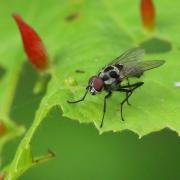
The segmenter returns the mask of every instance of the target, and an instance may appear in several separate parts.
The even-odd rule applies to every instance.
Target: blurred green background
[[[47,152],[48,148],[52,150],[56,153],[56,157],[52,160],[29,170],[19,179],[24,180],[40,179],[49,180],[54,180],[58,179],[67,180],[111,180],[119,179],[128,180],[150,180],[154,179],[163,180],[176,180],[180,179],[180,139],[175,132],[166,129],[156,133],[151,134],[140,139],[133,132],[126,131],[119,133],[114,133],[110,132],[99,135],[97,130],[92,125],[80,124],[77,122],[62,117],[59,108],[54,108],[40,127],[32,141],[33,153],[35,155],[40,155]],[[43,94],[36,96],[32,95],[32,90],[37,76],[29,65],[25,65],[22,72],[16,95],[11,112],[11,116],[20,124],[26,124],[26,127],[29,127],[33,118],[33,115],[38,105],[40,99]],[[4,150],[3,156],[4,163],[8,162],[12,159],[19,140],[17,139],[7,145]],[[28,75],[32,73],[32,77]]]

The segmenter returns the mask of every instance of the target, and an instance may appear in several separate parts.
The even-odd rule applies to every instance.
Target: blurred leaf
[[[177,18],[180,14],[178,7],[179,1],[158,0],[155,5],[157,10],[157,26],[155,34],[149,34],[143,30],[140,19],[139,4],[137,1],[132,1],[128,0],[120,1],[116,0],[111,2],[107,0],[101,1],[73,0],[68,1],[64,0],[59,1],[55,0],[35,1],[15,1],[7,0],[1,2],[1,6],[0,17],[5,25],[3,31],[0,35],[1,40],[6,39],[7,43],[3,43],[0,52],[1,58],[0,65],[7,70],[0,87],[4,90],[0,90],[0,107],[7,103],[9,108],[9,98],[12,98],[18,77],[18,73],[24,58],[21,48],[15,47],[22,47],[20,38],[16,26],[10,17],[11,11],[16,11],[31,25],[38,31],[45,43],[54,64],[51,70],[51,79],[48,85],[47,92],[37,110],[35,120],[20,144],[13,161],[9,167],[9,171],[7,177],[11,177],[15,168],[17,170],[15,177],[18,177],[22,172],[18,165],[26,159],[23,154],[24,148],[28,146],[37,128],[52,107],[58,105],[63,111],[64,116],[77,120],[82,123],[94,123],[100,132],[109,131],[121,131],[127,129],[137,133],[140,136],[168,127],[180,133],[179,89],[175,87],[175,82],[180,81],[179,66],[180,46],[177,29],[179,29],[180,24]],[[125,106],[124,114],[126,121],[121,123],[119,108],[124,94],[114,93],[113,97],[107,102],[107,111],[103,128],[99,129],[102,113],[104,93],[94,97],[88,96],[85,102],[77,104],[69,104],[65,101],[72,99],[77,99],[81,97],[87,84],[89,77],[96,74],[107,63],[127,49],[140,45],[144,45],[144,41],[147,49],[149,53],[153,50],[153,54],[147,54],[146,59],[166,59],[166,64],[160,68],[147,72],[141,80],[145,82],[145,85],[134,93],[130,100],[132,106]],[[162,42],[157,46],[163,46],[165,41],[169,48],[161,48],[153,49],[156,44],[151,42],[153,38],[158,39]],[[77,70],[83,71],[86,73],[77,73]]]
[[[11,35],[10,30],[8,27],[7,34],[0,33],[0,38],[2,41],[4,37],[7,37],[9,43],[2,43],[2,45],[0,49],[0,57],[1,55],[0,62],[1,69],[0,78],[0,123],[3,124],[3,125],[6,130],[6,132],[1,136],[0,137],[0,157],[4,145],[9,141],[18,136],[22,135],[25,129],[21,126],[19,126],[14,122],[10,119],[9,114],[14,95],[19,77],[19,76],[21,69],[22,62],[19,57],[18,54],[18,48],[14,48],[14,46],[12,46],[13,42],[13,37],[12,40],[12,45],[11,42],[11,38],[9,38]],[[16,49],[9,53],[9,48]],[[7,40],[4,40],[4,42],[7,41]],[[1,168],[1,163],[0,166]]]

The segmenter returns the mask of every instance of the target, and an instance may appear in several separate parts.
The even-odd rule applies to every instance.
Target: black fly
[[[130,105],[128,100],[134,91],[136,89],[144,84],[144,82],[138,82],[131,84],[129,82],[129,78],[135,77],[138,78],[142,76],[145,70],[146,71],[158,67],[165,63],[165,61],[164,60],[160,60],[142,61],[145,53],[144,49],[136,48],[127,51],[120,56],[115,59],[98,73],[98,75],[94,76],[92,76],[89,80],[88,86],[86,87],[86,91],[84,95],[80,100],[74,101],[68,101],[68,103],[77,103],[85,100],[84,99],[89,91],[92,95],[95,95],[103,90],[107,92],[106,96],[104,97],[104,101],[103,114],[100,127],[102,127],[106,110],[106,100],[111,96],[113,91],[123,92],[127,95],[121,103],[121,118],[124,122],[123,111],[123,106],[126,101],[128,105]],[[127,81],[127,85],[121,85],[122,80],[123,81],[125,80]]]

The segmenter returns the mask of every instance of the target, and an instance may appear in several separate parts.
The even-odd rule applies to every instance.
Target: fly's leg
[[[134,90],[143,85],[145,83],[143,82],[139,82],[132,84],[128,86],[121,86],[117,91],[125,92],[128,93],[128,94],[125,99],[121,102],[121,120],[124,121],[123,112],[123,106],[126,101],[127,103],[127,101],[132,94]]]
[[[89,87],[86,87],[86,90],[84,96],[80,99],[76,101],[69,101],[69,100],[66,102],[71,103],[77,103],[83,101],[84,101],[89,89]]]
[[[112,94],[111,90],[109,93],[108,91],[108,93],[104,98],[104,103],[103,110],[103,114],[100,126],[101,129],[103,127],[105,112],[106,114],[106,101]]]
[[[123,107],[124,103],[128,101],[128,99],[131,95],[132,94],[132,90],[130,89],[120,87],[119,89],[115,89],[117,90],[115,91],[124,92],[126,93],[126,97],[125,98],[121,103],[121,120],[124,121],[123,112]]]
[[[127,77],[127,83],[129,87],[130,84],[129,79]],[[126,101],[128,105],[131,105],[128,99],[128,98],[127,99],[127,101]],[[126,92],[126,98],[127,96],[128,97],[129,93],[130,92]]]
[[[128,94],[125,99],[121,102],[121,110],[120,108],[121,114],[121,120],[124,121],[123,112],[123,106],[125,102],[128,102],[128,98],[130,97],[132,93],[129,93],[128,95],[129,90],[128,92],[125,93]]]
[[[130,106],[131,105],[128,99],[128,97],[126,101],[128,103],[126,104]],[[126,92],[126,96],[127,98],[129,94],[129,92]]]
[[[138,82],[131,84],[122,86],[121,85],[119,89],[123,88],[122,89],[128,88],[126,89],[130,90],[133,90],[135,87],[135,89],[143,85],[145,83],[143,82]]]

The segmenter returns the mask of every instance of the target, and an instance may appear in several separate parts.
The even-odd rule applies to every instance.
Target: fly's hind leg
[[[128,99],[129,92],[126,92],[127,101],[126,99],[126,101],[129,106],[131,105]],[[127,86],[131,85],[130,84],[128,77],[127,80]]]
[[[121,114],[121,120],[124,121],[123,112],[123,108],[125,101],[126,103],[134,91],[136,89],[144,84],[144,82],[138,82],[136,83],[125,86],[121,86],[117,91],[125,92],[127,94],[125,98],[121,103],[121,110],[120,108]]]

